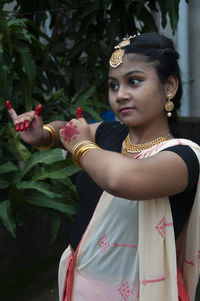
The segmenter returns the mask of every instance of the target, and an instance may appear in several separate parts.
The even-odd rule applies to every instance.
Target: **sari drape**
[[[187,225],[184,229],[181,239],[177,247],[175,241],[172,216],[168,197],[164,198],[141,201],[138,202],[139,206],[138,233],[138,259],[131,265],[128,261],[128,256],[125,256],[125,248],[118,248],[119,256],[119,260],[109,265],[109,255],[106,259],[108,264],[108,269],[114,265],[121,267],[128,265],[127,273],[124,272],[127,270],[122,268],[124,275],[120,275],[121,279],[125,279],[124,283],[117,287],[113,284],[113,280],[109,273],[101,269],[101,274],[100,281],[103,288],[101,294],[105,290],[110,296],[115,296],[116,291],[118,292],[117,299],[125,301],[133,300],[148,301],[194,301],[196,287],[200,269],[200,234],[199,230],[200,222],[200,190],[198,182],[196,195],[193,206]],[[78,278],[77,273],[84,277],[86,286],[87,281],[87,267],[93,264],[92,257],[90,263],[84,266],[84,259],[87,253],[94,244],[98,244],[95,234],[102,222],[109,220],[114,197],[106,192],[104,192],[101,197],[89,225],[82,238],[73,261],[72,269],[68,269],[69,261],[67,250],[62,257],[59,269],[59,281],[60,301],[78,301],[87,299],[73,299],[73,284]],[[152,156],[168,147],[175,145],[189,145],[196,154],[200,163],[200,148],[197,144],[185,139],[173,139],[159,144],[154,147],[139,154],[136,159],[143,159]],[[139,283],[135,285],[132,281],[132,270],[133,272],[138,261],[139,267]],[[88,277],[88,280],[91,284],[87,289],[90,290],[96,289],[95,283],[98,283],[99,279],[92,278]],[[125,220],[121,220],[121,211],[118,216],[122,229]],[[107,237],[104,237],[104,245],[108,246],[109,242]],[[68,294],[63,298],[64,287],[67,287]],[[114,237],[120,229],[117,226],[113,231]],[[101,248],[99,248],[99,254],[95,253],[96,258],[101,255]],[[132,231],[126,227],[122,231]],[[112,297],[108,300],[119,300]],[[89,297],[87,301],[94,301]],[[96,266],[97,272],[100,266]],[[92,285],[92,281],[94,281],[94,288]],[[107,301],[106,297],[101,299]],[[125,243],[124,246],[129,245]]]

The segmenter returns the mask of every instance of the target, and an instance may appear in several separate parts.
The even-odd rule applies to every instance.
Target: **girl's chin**
[[[119,120],[121,124],[122,124],[128,127],[132,127],[136,126],[136,124],[132,122],[129,121],[129,122],[126,120]]]
[[[133,118],[122,118],[116,117],[117,120],[121,122],[120,123],[125,125],[128,126],[135,126],[136,125],[135,120],[133,122]]]

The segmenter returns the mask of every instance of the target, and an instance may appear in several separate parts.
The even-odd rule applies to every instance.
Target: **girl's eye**
[[[129,85],[133,86],[136,85],[141,82],[141,80],[134,78],[130,78],[129,81]]]
[[[119,87],[119,84],[116,82],[110,82],[109,84],[109,88],[112,90],[116,91]]]

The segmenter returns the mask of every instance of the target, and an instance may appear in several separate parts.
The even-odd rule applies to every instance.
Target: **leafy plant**
[[[59,149],[31,153],[24,145],[19,142],[18,137],[12,126],[9,123],[5,130],[8,137],[8,145],[12,145],[16,147],[10,150],[13,156],[12,161],[2,155],[1,156],[0,176],[1,194],[4,200],[0,204],[0,217],[4,225],[12,235],[14,238],[16,228],[17,220],[21,220],[19,215],[21,207],[28,204],[45,208],[53,220],[52,234],[52,238],[55,239],[61,220],[60,212],[66,214],[70,219],[76,213],[76,205],[75,201],[76,195],[76,190],[70,178],[70,176],[79,170],[72,162],[70,158],[63,159],[62,151]],[[21,161],[23,166],[19,165]]]
[[[25,104],[25,109],[30,110],[32,106],[32,92],[35,81],[35,65],[33,57],[28,44],[30,44],[34,36],[29,33],[28,34],[27,25],[28,20],[24,19],[10,19],[8,20],[5,12],[1,11],[0,14],[0,101],[0,111],[4,110],[4,105],[5,99],[13,97],[14,101],[17,103],[21,103]],[[15,95],[14,99],[13,95]]]

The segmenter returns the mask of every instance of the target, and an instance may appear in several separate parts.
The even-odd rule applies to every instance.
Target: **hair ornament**
[[[132,36],[127,37],[129,38],[124,38],[118,45],[114,47],[116,49],[113,53],[109,61],[110,66],[114,68],[118,67],[123,61],[123,59],[125,52],[122,48],[125,47],[130,44],[130,40],[134,38],[138,35],[141,35],[139,34]]]

